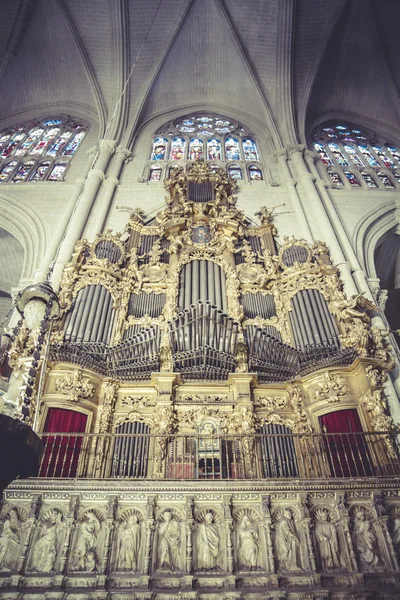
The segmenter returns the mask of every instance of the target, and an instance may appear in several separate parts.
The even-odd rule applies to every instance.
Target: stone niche
[[[1,598],[42,600],[127,599],[157,600],[178,598],[197,599],[229,598],[240,600],[279,599],[300,600],[355,600],[399,598],[400,500],[396,491],[378,492],[367,487],[348,490],[311,489],[307,492],[278,489],[266,491],[254,484],[252,492],[245,488],[245,482],[232,486],[216,481],[207,483],[209,490],[204,490],[204,482],[198,484],[166,482],[151,490],[129,483],[103,482],[100,488],[95,482],[77,483],[73,492],[65,483],[39,488],[22,482],[7,491],[1,514],[0,559],[0,580]]]

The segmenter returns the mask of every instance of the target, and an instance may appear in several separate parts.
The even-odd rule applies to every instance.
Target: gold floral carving
[[[112,424],[116,401],[120,384],[114,381],[110,381],[106,383],[104,391],[103,401],[100,407],[99,407],[97,419],[99,433],[107,433],[111,431]]]
[[[283,410],[287,407],[288,399],[283,396],[259,396],[255,398],[256,402],[262,405],[266,410],[267,408],[268,413],[272,412],[276,410]]]
[[[374,431],[379,432],[392,432],[395,427],[392,417],[387,414],[388,412],[387,401],[383,391],[379,389],[378,390],[370,391],[361,398],[367,412],[371,413],[371,424]],[[391,459],[397,456],[392,437],[388,434],[383,436],[385,442]]]
[[[94,385],[90,382],[89,378],[83,377],[82,371],[80,369],[76,369],[71,373],[67,373],[57,378],[55,382],[55,387],[57,392],[60,392],[66,395],[66,399],[71,402],[77,402],[81,399],[87,399],[92,397],[94,393]]]
[[[387,377],[386,373],[385,373],[379,368],[375,367],[371,365],[367,365],[365,368],[366,377],[371,386],[376,387],[383,385]]]
[[[228,398],[228,395],[214,394],[201,394],[195,393],[197,394],[184,394],[179,397],[179,401],[183,402],[202,403],[217,403],[226,402]]]
[[[345,378],[338,375],[333,375],[330,371],[326,371],[322,377],[323,381],[314,388],[313,395],[315,401],[325,401],[328,403],[336,403],[340,402],[341,398],[346,395],[349,391]]]

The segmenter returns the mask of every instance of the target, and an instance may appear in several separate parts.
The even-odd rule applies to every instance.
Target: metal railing
[[[165,479],[180,480],[225,479],[229,480],[295,478],[311,479],[322,478],[367,478],[400,476],[399,446],[394,432],[363,432],[359,433],[281,434],[255,434],[250,436],[228,435],[192,435],[116,434],[42,433],[41,437],[45,448],[38,477],[63,478],[132,478]]]

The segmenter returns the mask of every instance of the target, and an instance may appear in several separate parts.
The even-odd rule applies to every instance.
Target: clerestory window
[[[57,117],[23,123],[0,132],[0,183],[13,183],[46,181],[63,181],[71,160],[81,144],[88,130],[87,125],[80,121],[66,117]]]
[[[168,177],[172,170],[178,166],[186,168],[193,161],[204,160],[210,163],[211,168],[224,168],[230,177],[237,180],[246,180],[250,182],[255,182],[264,180],[263,168],[257,143],[253,135],[241,124],[229,118],[209,113],[186,116],[171,122],[164,126],[158,131],[153,139],[148,163],[146,167],[145,179],[149,182],[156,182]]]
[[[320,126],[313,134],[313,146],[326,170],[331,186],[338,189],[348,187],[363,189],[394,189],[400,186],[400,151],[395,144],[379,139],[376,135],[346,123],[329,122]]]

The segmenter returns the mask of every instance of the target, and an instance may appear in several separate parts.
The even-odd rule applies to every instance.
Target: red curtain
[[[361,423],[356,409],[349,409],[334,412],[321,416],[320,421],[322,431],[327,434],[336,434],[324,436],[324,444],[332,476],[338,477],[363,476],[368,476],[372,475],[371,462],[370,456],[364,435],[356,435],[363,431]]]
[[[60,436],[43,436],[43,441],[45,448],[39,477],[75,477],[77,472],[79,457],[81,452],[83,437],[70,435]],[[79,412],[71,410],[56,408],[50,408],[48,412],[44,429],[44,433],[84,433],[86,428],[87,416]]]

